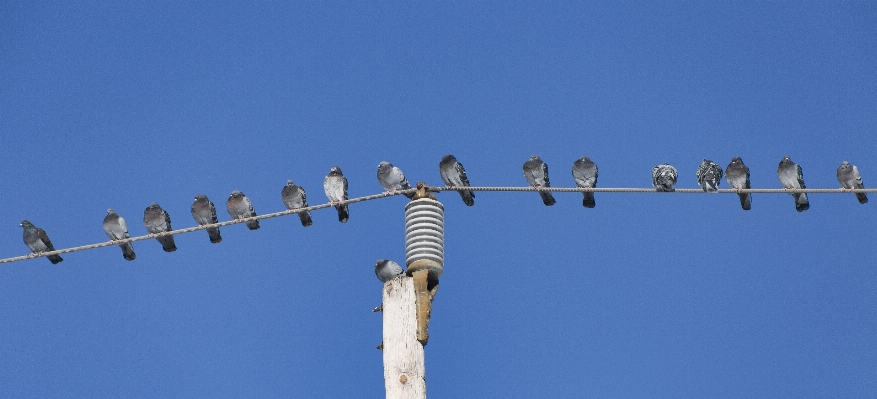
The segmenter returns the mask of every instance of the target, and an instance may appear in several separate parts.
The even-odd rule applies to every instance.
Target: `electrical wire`
[[[175,235],[193,232],[215,227],[220,227],[252,221],[291,215],[304,212],[328,208],[339,204],[326,203],[318,205],[266,214],[240,219],[174,230],[153,235],[146,235],[113,241],[108,241],[92,244],[39,253],[0,259],[0,264],[53,255],[75,252],[145,240],[161,236]],[[592,188],[544,187],[537,189],[533,187],[497,187],[483,186],[459,188],[436,186],[431,186],[427,189],[432,192],[451,191],[492,191],[515,192],[539,191],[562,192],[632,193],[657,193],[668,194],[681,193],[685,194],[700,193],[705,193],[702,189],[678,188],[671,192],[659,192],[654,188]],[[757,189],[743,189],[739,191],[735,189],[719,189],[717,193],[753,193],[776,194],[808,193],[829,194],[876,193],[877,189]],[[390,193],[386,192],[342,201],[341,204],[348,204],[384,198],[397,195],[408,194],[416,192],[415,188]]]

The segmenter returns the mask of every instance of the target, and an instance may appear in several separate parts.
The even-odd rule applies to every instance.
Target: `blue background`
[[[175,228],[194,226],[189,210],[194,195],[202,191],[217,204],[220,220],[229,220],[223,203],[233,189],[248,194],[260,214],[284,210],[279,193],[288,178],[307,188],[311,205],[327,202],[320,185],[330,166],[340,165],[350,182],[350,197],[380,193],[375,166],[384,159],[400,167],[411,180],[439,184],[438,161],[450,152],[464,164],[473,186],[524,186],[520,165],[535,152],[549,165],[553,186],[572,187],[571,163],[585,153],[600,166],[599,187],[649,187],[651,167],[667,161],[680,169],[679,187],[696,187],[694,172],[703,157],[725,166],[737,155],[751,168],[753,188],[779,188],[776,166],[786,153],[802,166],[808,188],[839,188],[834,172],[843,159],[860,167],[867,188],[877,184],[874,135],[877,122],[877,8],[873,2],[772,3],[622,2],[615,3],[445,2],[259,2],[243,5],[202,2],[5,2],[0,5],[0,207],[0,257],[27,254],[18,224],[24,218],[45,229],[58,249],[104,241],[101,221],[110,206],[127,219],[131,235],[143,235],[142,211],[153,200],[169,211]],[[557,205],[545,208],[535,193],[479,192],[471,209],[451,192],[438,195],[446,209],[446,268],[436,300],[426,355],[428,393],[436,398],[629,397],[868,397],[877,392],[877,270],[874,266],[875,204],[858,205],[853,195],[810,194],[811,210],[797,214],[790,195],[754,195],[752,211],[742,212],[736,195],[597,194],[597,208],[583,209],[579,193],[559,193]],[[382,397],[381,318],[369,310],[379,304],[381,287],[372,270],[378,257],[404,262],[403,197],[351,204],[349,223],[341,225],[333,209],[313,212],[314,225],[303,229],[296,216],[265,220],[257,232],[236,224],[222,229],[223,243],[211,245],[204,231],[176,236],[178,252],[164,253],[154,240],[133,243],[138,259],[127,263],[116,246],[68,254],[54,267],[44,257],[0,266],[0,391],[4,397]]]

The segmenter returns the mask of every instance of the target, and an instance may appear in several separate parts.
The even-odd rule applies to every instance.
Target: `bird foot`
[[[33,253],[26,255],[26,258],[33,258],[38,256],[42,253]]]

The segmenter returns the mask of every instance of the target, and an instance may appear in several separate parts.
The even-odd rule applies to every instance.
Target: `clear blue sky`
[[[696,187],[695,170],[703,157],[725,166],[737,155],[751,168],[753,187],[780,188],[775,169],[786,153],[802,166],[808,188],[839,188],[834,172],[843,159],[860,167],[866,187],[877,186],[877,5],[863,2],[785,3],[737,2],[718,6],[690,3],[535,3],[279,2],[242,5],[164,2],[53,3],[8,1],[0,5],[0,165],[1,175],[0,258],[26,254],[19,222],[24,218],[45,229],[58,249],[104,241],[101,223],[109,206],[127,219],[132,236],[145,234],[141,214],[152,201],[169,211],[175,228],[194,226],[189,210],[195,193],[206,193],[218,206],[219,220],[229,220],[223,204],[232,190],[243,190],[261,214],[283,210],[279,192],[288,178],[305,187],[311,204],[325,203],[321,182],[333,164],[343,168],[353,197],[379,193],[375,166],[384,159],[400,167],[411,180],[439,184],[438,163],[445,152],[457,155],[474,185],[524,186],[521,165],[534,152],[546,160],[554,186],[571,187],[571,163],[585,153],[600,166],[600,187],[649,187],[651,167],[667,161],[680,169],[679,187]],[[811,210],[798,214],[789,195],[754,195],[752,211],[743,212],[735,195],[597,194],[597,208],[584,209],[578,193],[557,193],[557,206],[545,207],[535,193],[478,192],[475,207],[466,207],[455,192],[438,195],[446,208],[446,263],[426,349],[428,393],[434,398],[721,397],[867,397],[877,392],[877,271],[874,252],[877,197],[860,206],[853,195],[810,195]],[[210,245],[205,231],[177,236],[178,252],[165,253],[154,240],[134,243],[138,259],[127,263],[117,246],[70,254],[56,267],[43,257],[0,266],[0,392],[11,397],[382,397],[381,318],[369,311],[380,302],[381,286],[372,271],[378,257],[404,261],[403,197],[350,205],[350,222],[340,225],[333,210],[313,212],[314,226],[303,228],[295,216],[266,220],[257,232],[238,225],[222,228],[223,243]]]

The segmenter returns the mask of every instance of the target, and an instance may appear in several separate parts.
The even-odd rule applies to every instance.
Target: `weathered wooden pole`
[[[383,340],[382,344],[386,395],[387,399],[426,399],[424,347],[428,339],[428,328],[432,302],[438,287],[438,280],[443,270],[443,206],[430,195],[419,195],[405,207],[406,223],[406,263],[408,270],[407,276],[396,278],[384,284],[382,295],[383,325]]]

